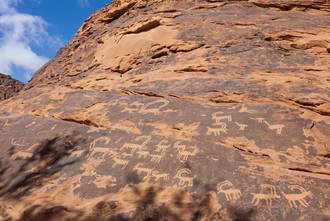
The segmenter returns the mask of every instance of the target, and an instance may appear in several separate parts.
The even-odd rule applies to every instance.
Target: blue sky
[[[56,52],[70,40],[82,24],[84,20],[88,18],[93,12],[111,2],[111,0],[0,0],[0,73],[7,74],[25,83],[29,80],[33,73],[56,54]]]

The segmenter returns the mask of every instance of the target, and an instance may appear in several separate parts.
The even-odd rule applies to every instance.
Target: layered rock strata
[[[329,220],[330,142],[330,8],[328,0],[254,0],[238,1],[202,0],[196,1],[154,0],[150,1],[136,0],[125,1],[116,0],[88,18],[71,41],[50,61],[37,72],[19,95],[0,103],[1,186],[0,190],[1,204],[0,215],[7,220],[244,220]]]
[[[24,86],[25,85],[21,82],[14,79],[7,75],[1,74],[0,72],[0,101],[7,99],[17,94]]]

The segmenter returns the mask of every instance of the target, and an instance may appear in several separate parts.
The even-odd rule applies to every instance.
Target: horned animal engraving
[[[221,182],[217,184],[217,192],[220,193],[224,193],[227,200],[234,201],[238,200],[241,196],[242,194],[240,190],[239,189],[235,189],[234,190],[233,185],[230,181],[226,180],[226,181]]]
[[[156,182],[159,181],[160,181],[161,178],[163,181],[169,180],[169,173],[166,173],[160,174],[160,172],[156,170],[152,172],[152,176],[154,177]]]
[[[113,157],[112,160],[113,158],[114,163],[112,167],[113,169],[116,165],[121,166],[122,169],[127,167],[127,166],[129,162],[128,160],[124,160],[117,157]]]
[[[150,154],[148,151],[144,150],[141,150],[137,151],[137,153],[139,158],[143,158],[143,159],[147,158]]]
[[[185,150],[179,150],[178,159],[181,161],[187,161],[189,156],[194,156],[200,151],[196,148],[198,147],[192,147],[193,151],[192,152]]]
[[[229,115],[224,116],[220,114],[223,114],[223,112],[219,111],[220,112],[216,112],[212,114],[212,119],[216,121],[215,124],[216,125],[217,125],[223,120],[228,120],[226,121],[230,122],[232,121],[232,117],[233,116]],[[222,116],[219,116],[220,115]]]
[[[262,193],[264,192],[258,193],[251,193],[253,196],[252,203],[253,203],[257,206],[260,202],[260,200],[265,200],[265,202],[268,207],[272,206],[272,200],[274,199],[281,198],[279,197],[281,196],[277,195],[275,186],[267,184],[262,184],[261,187],[262,187],[262,191],[269,190],[269,193]]]
[[[146,175],[143,179],[144,182],[148,182],[150,179],[153,171],[152,169],[143,167],[142,163],[138,163],[138,165],[137,163],[133,169],[134,170],[136,170],[138,174],[139,175],[143,173],[146,173]]]
[[[275,125],[270,125],[265,119],[264,122],[268,127],[270,130],[276,130],[276,132],[279,136],[281,134],[282,130],[282,129],[286,126],[281,124]]]
[[[176,141],[178,142],[175,142],[173,147],[179,151],[181,150],[185,150],[186,146],[187,145],[181,144],[181,141]]]
[[[241,124],[237,122],[234,123],[239,127],[239,130],[244,130],[247,129],[245,128],[249,126],[245,124]]]
[[[165,155],[165,153],[163,152],[160,154],[153,154],[149,155],[151,156],[151,161],[155,163],[159,164],[161,160]]]
[[[154,150],[157,152],[166,152],[166,150],[170,147],[170,143],[169,145],[167,140],[163,140],[158,144],[155,146],[158,147]]]
[[[222,132],[223,133],[227,133],[227,130],[226,125],[222,125],[222,127],[218,128],[213,128],[207,127],[207,133],[205,134],[209,135],[220,136]]]
[[[193,186],[193,181],[194,177],[187,177],[190,175],[192,175],[192,174],[191,170],[190,170],[186,168],[182,168],[184,169],[180,169],[174,177],[175,178],[179,180],[179,186]],[[188,176],[182,176],[185,175],[183,174],[188,175]]]
[[[293,191],[296,190],[300,191],[300,193],[293,193],[287,194],[283,193],[284,197],[286,198],[289,203],[291,208],[298,208],[298,202],[301,206],[305,207],[308,207],[309,205],[309,203],[304,199],[308,196],[311,197],[312,195],[313,194],[309,191],[306,191],[304,188],[297,185],[290,185],[288,188]]]
[[[125,143],[120,149],[120,150],[129,149],[131,150],[131,153],[135,153],[138,150],[143,150],[146,144],[148,144],[150,142],[151,138],[150,136],[142,136],[138,137],[134,140],[139,141],[145,139],[143,143],[142,144],[130,143]]]
[[[151,113],[155,115],[159,115],[160,113],[160,109],[164,108],[165,107],[169,104],[169,101],[164,99],[160,99],[162,100],[158,100],[151,102],[150,102],[141,108],[140,112],[143,113]],[[154,105],[158,103],[163,103],[163,104],[156,108],[148,108]]]

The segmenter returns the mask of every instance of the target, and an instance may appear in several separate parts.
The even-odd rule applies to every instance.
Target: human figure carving
[[[195,147],[193,147],[193,151],[192,152],[185,150],[179,150],[178,159],[181,161],[187,161],[189,156],[194,156],[200,151]]]
[[[216,125],[217,125],[223,120],[228,120],[226,121],[230,122],[232,121],[232,117],[231,115],[227,115],[223,116],[224,115],[218,116],[221,114],[223,114],[223,112],[219,111],[220,112],[216,112],[212,114],[212,119],[216,121],[215,124]]]
[[[192,174],[191,170],[190,170],[186,168],[182,168],[184,169],[180,169],[174,177],[175,178],[179,180],[179,186],[193,186],[193,181],[194,177],[182,176],[185,175],[190,175]]]
[[[221,182],[217,184],[217,192],[220,193],[224,193],[227,200],[234,201],[238,200],[241,196],[242,195],[240,190],[238,189],[233,188],[233,184],[229,181],[228,180]]]
[[[260,200],[265,200],[265,202],[268,207],[272,206],[272,200],[275,199],[280,198],[280,197],[276,192],[276,188],[272,185],[266,184],[262,184],[261,187],[262,187],[262,191],[269,190],[269,193],[265,193],[261,192],[262,193],[251,193],[253,196],[252,203],[253,203],[257,206],[259,204]]]
[[[205,134],[209,135],[220,136],[222,132],[223,133],[227,133],[227,129],[226,126],[222,125],[222,127],[218,128],[213,128],[207,127],[207,133]]]
[[[282,129],[286,126],[281,124],[275,125],[270,125],[265,119],[264,122],[268,127],[270,130],[276,130],[276,132],[279,136],[281,134],[282,130]]]
[[[298,201],[300,205],[308,208],[309,204],[305,199],[307,196],[311,197],[312,195],[313,194],[309,191],[306,191],[304,188],[297,185],[290,185],[288,188],[293,191],[296,190],[300,191],[300,193],[288,193],[290,194],[283,193],[284,196],[288,201],[291,208],[298,208],[298,203],[297,205]]]
[[[113,166],[112,167],[113,169],[116,165],[121,166],[122,169],[127,167],[127,166],[129,162],[128,160],[124,160],[119,158],[115,156],[115,157],[112,158],[114,162]]]
[[[241,124],[237,122],[234,123],[239,127],[239,130],[244,130],[247,129],[245,128],[249,126],[245,124]]]

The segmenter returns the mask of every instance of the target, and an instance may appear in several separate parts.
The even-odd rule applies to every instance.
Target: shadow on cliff
[[[133,171],[126,174],[127,180],[129,184],[128,188],[134,195],[130,202],[129,208],[137,208],[131,212],[123,213],[119,211],[126,207],[120,202],[109,199],[100,201],[93,206],[80,210],[71,209],[60,205],[50,207],[46,205],[35,205],[24,211],[18,221],[44,221],[42,220],[55,221],[61,220],[70,221],[78,220],[85,221],[178,221],[189,220],[194,221],[211,220],[213,221],[228,220],[228,215],[232,221],[251,221],[255,211],[254,209],[241,209],[233,207],[226,208],[228,214],[222,214],[220,210],[215,209],[214,205],[214,201],[215,194],[212,190],[204,193],[199,198],[198,196],[191,199],[190,194],[183,190],[179,190],[170,193],[162,203],[159,199],[163,197],[164,191],[167,187],[156,185],[145,186],[138,174]],[[123,196],[125,199],[127,196]]]
[[[69,135],[61,136],[46,140],[38,145],[28,158],[19,157],[14,160],[12,156],[17,153],[14,147],[11,148],[9,152],[9,159],[2,159],[0,162],[0,180],[1,184],[0,189],[0,197],[5,198],[18,200],[21,198],[30,194],[31,190],[37,187],[42,186],[43,182],[50,178],[66,166],[73,164],[80,159],[77,158],[72,160],[68,157],[76,150],[78,143],[83,141],[83,138],[75,133]]]

